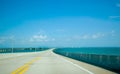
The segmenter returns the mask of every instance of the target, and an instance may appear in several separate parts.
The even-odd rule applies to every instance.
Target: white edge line
[[[63,58],[61,59],[66,60],[64,61],[68,62],[81,69],[89,73],[90,74],[94,74],[94,73],[78,65],[74,63]],[[57,57],[58,55],[54,53]],[[53,53],[53,52],[52,51],[52,53]]]

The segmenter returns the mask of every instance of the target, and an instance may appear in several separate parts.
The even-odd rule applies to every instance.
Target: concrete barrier
[[[21,56],[25,55],[34,54],[40,51],[48,50],[48,48],[13,48],[15,49],[9,48],[0,48],[0,60],[3,59],[15,57]]]
[[[13,53],[26,52],[34,52],[46,50],[49,48],[0,48],[0,53]]]
[[[68,57],[81,61],[83,61],[94,65],[102,67],[106,69],[120,73],[120,56],[111,55],[107,55],[93,54],[77,53],[67,52],[61,51],[57,51],[57,49],[53,51],[56,53],[67,57]]]

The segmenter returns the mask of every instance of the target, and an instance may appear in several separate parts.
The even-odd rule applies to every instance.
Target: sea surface
[[[94,54],[107,55],[115,55],[120,56],[120,47],[84,47],[80,48],[59,48],[61,49],[56,51],[66,52],[77,53],[90,54]]]
[[[81,61],[97,66],[113,71],[118,73],[119,74],[120,74],[120,47],[83,47],[79,48],[63,48],[55,49],[54,52],[63,56],[69,57],[70,58],[75,59],[79,61]]]

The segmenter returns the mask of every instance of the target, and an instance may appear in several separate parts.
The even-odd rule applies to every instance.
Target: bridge
[[[38,52],[20,53],[16,53],[4,54],[0,54],[0,74],[117,74],[115,73],[102,68],[91,65],[83,62],[74,60],[66,57],[61,56],[52,52],[53,49],[49,49],[51,50],[47,50]],[[4,58],[1,58],[2,57]]]

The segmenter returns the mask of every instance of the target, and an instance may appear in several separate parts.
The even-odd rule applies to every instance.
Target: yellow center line
[[[37,57],[36,58],[32,60],[24,65],[20,67],[11,73],[12,74],[23,74],[29,69],[30,65],[34,63],[35,62],[41,58]]]
[[[30,66],[26,66],[24,69],[19,72],[19,74],[23,74],[28,70]]]

